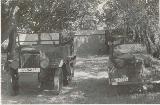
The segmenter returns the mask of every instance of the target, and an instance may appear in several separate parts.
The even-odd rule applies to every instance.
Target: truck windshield
[[[60,40],[59,35],[59,33],[43,33],[39,34],[18,34],[17,40],[17,44],[18,43],[21,45],[28,45],[43,44],[59,44]]]

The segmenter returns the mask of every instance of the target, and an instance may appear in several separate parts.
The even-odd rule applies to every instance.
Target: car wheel
[[[74,77],[74,67],[72,66],[70,66],[71,74],[72,77]]]
[[[71,69],[72,68],[68,65],[66,66],[65,64],[63,67],[63,85],[65,86],[67,85],[71,82],[72,78],[71,72],[72,74]],[[70,71],[71,73],[69,73]]]
[[[7,90],[9,95],[14,96],[18,95],[19,89],[18,80],[15,75],[16,74],[13,75],[9,73],[7,75]]]
[[[54,81],[54,89],[56,94],[59,94],[61,91],[63,84],[63,77],[62,68],[59,68],[55,70]]]

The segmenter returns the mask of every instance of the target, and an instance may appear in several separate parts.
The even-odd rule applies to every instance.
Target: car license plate
[[[115,78],[114,80],[117,82],[123,82],[128,81],[128,77],[124,77],[122,78]]]
[[[18,72],[40,72],[40,68],[20,68],[19,67]]]

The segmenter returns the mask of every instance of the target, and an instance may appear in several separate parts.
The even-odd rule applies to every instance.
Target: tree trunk
[[[159,29],[160,27],[160,0],[159,1]]]

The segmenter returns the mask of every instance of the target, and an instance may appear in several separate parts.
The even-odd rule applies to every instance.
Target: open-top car
[[[120,35],[114,36],[115,35],[111,36],[108,36],[108,43],[110,47],[110,53],[108,65],[108,72],[109,80],[108,78],[109,84],[109,86],[114,87],[121,87],[127,91],[127,89],[132,90],[134,86],[135,87],[143,90],[143,88],[151,87],[153,84],[157,85],[160,81],[160,68],[157,68],[158,66],[160,67],[160,62],[152,57],[152,56],[148,54],[146,46],[142,44],[130,42],[129,41],[128,37]]]
[[[63,85],[67,85],[71,80],[74,74],[74,70],[73,67],[75,63],[75,60],[76,56],[74,55],[73,36],[71,36],[63,37],[62,33],[41,33],[37,34],[19,34],[16,38],[16,43],[12,57],[13,58],[8,58],[8,62],[6,63],[9,76],[8,83],[9,90],[11,95],[16,95],[18,94],[19,86],[18,81],[21,75],[19,74],[24,74],[24,75],[28,73],[32,74],[33,73],[37,73],[38,75],[39,86],[40,90],[48,89],[50,90],[54,90],[54,93],[59,94],[61,90]]]

